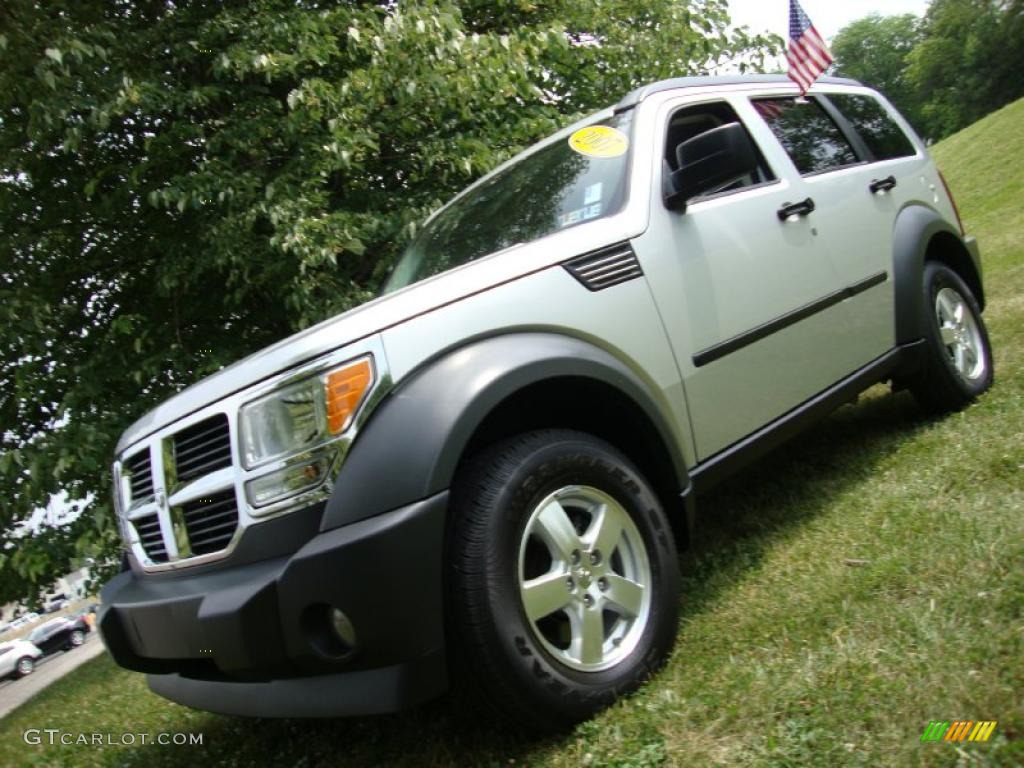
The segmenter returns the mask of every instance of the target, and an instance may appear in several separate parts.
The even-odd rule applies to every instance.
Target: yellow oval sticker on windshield
[[[569,138],[569,146],[578,153],[592,157],[607,158],[612,158],[620,156],[626,153],[629,144],[628,137],[616,128],[603,125],[595,125],[577,130]]]

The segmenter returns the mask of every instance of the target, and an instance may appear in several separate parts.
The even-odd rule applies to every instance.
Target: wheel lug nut
[[[569,590],[570,591],[571,591],[575,588],[575,584],[574,580],[571,576],[566,579],[567,586]]]
[[[598,579],[598,586],[601,591],[606,591],[608,587],[608,583],[606,578],[602,577]]]
[[[590,558],[591,564],[595,565],[601,562],[601,555],[600,551],[595,549],[590,554]]]
[[[571,555],[572,565],[578,565],[581,561],[581,552],[577,549],[572,551]]]
[[[589,594],[585,594],[583,600],[584,604],[588,607],[590,607],[593,605],[594,601],[593,597]]]

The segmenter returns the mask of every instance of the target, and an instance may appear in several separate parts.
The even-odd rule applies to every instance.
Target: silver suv
[[[524,727],[550,730],[585,718],[656,671],[674,644],[680,585],[676,550],[691,540],[695,499],[720,480],[871,385],[887,380],[910,391],[931,412],[960,409],[986,390],[993,380],[978,249],[964,234],[953,201],[919,137],[884,98],[850,80],[822,80],[802,99],[785,77],[675,79],[639,88],[615,105],[543,141],[486,176],[432,216],[397,263],[381,298],[259,352],[173,397],[127,429],[113,468],[118,514],[128,552],[124,571],[105,587],[99,626],[117,663],[149,674],[151,689],[172,700],[213,711],[261,716],[329,716],[393,711],[436,696],[459,678]]]

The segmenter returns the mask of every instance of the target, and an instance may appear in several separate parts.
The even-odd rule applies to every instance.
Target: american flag
[[[833,62],[833,58],[827,46],[802,8],[797,0],[790,0],[790,35],[787,59],[789,66],[788,76],[800,87],[802,95],[806,92],[828,67]]]

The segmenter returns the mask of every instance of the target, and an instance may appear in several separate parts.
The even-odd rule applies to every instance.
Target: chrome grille
[[[125,506],[125,515],[133,527],[137,544],[136,554],[148,561],[145,565],[172,564],[220,552],[228,548],[239,526],[240,516],[233,479],[217,471],[232,467],[231,427],[227,414],[219,412],[167,435],[149,441],[145,450],[139,451],[123,461],[122,472],[130,478],[128,491],[132,497]]]
[[[193,555],[200,555],[218,551],[226,547],[235,533],[238,523],[238,510],[234,490],[231,489],[207,498],[197,500],[184,505],[181,508]]]
[[[133,523],[143,548],[150,559],[155,562],[166,562],[169,558],[163,539],[158,515],[154,514],[144,517],[135,519]]]
[[[131,493],[130,503],[141,502],[153,498],[154,490],[151,460],[149,451],[145,450],[126,460],[124,466],[128,473]]]
[[[563,265],[579,282],[591,291],[599,291],[642,276],[643,272],[632,247],[627,243],[595,251],[567,262]]]
[[[229,425],[225,414],[217,414],[175,434],[173,438],[174,457],[177,483],[182,484],[221,468],[231,466],[232,462]]]

